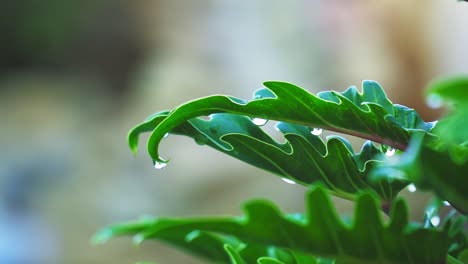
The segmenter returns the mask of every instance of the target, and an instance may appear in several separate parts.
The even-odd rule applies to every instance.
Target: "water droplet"
[[[156,161],[154,164],[155,169],[162,169],[166,167],[167,165],[167,163],[165,162],[160,162]]]
[[[169,135],[169,133],[166,133],[163,137],[163,138],[167,138]]]
[[[138,234],[133,237],[133,242],[136,244],[140,244],[145,240],[145,236],[142,234]]]
[[[441,220],[439,216],[437,215],[433,216],[430,220],[430,221],[433,226],[437,226],[439,225]]]
[[[413,184],[409,184],[407,188],[409,192],[416,192],[416,190],[417,190],[415,185]]]
[[[313,128],[311,132],[312,135],[318,136],[322,134],[323,130],[320,128]]]
[[[443,201],[443,205],[446,206],[450,206],[450,203],[447,201]]]
[[[389,157],[394,155],[396,151],[394,148],[387,148],[386,152],[385,153],[386,156],[390,156]]]
[[[261,126],[265,125],[268,121],[268,120],[260,118],[253,118],[252,121],[255,125]]]
[[[441,97],[437,95],[433,94],[432,94],[428,96],[426,100],[427,105],[431,108],[436,109],[441,107],[443,103],[443,101]]]
[[[292,180],[286,178],[282,178],[283,181],[289,184],[295,184],[297,183]]]

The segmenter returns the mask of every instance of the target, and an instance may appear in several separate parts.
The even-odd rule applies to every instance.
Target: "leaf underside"
[[[248,102],[232,97],[219,95],[211,96],[191,101],[172,110],[154,129],[148,141],[148,152],[155,161],[164,161],[159,157],[158,148],[159,144],[165,135],[182,123],[195,117],[206,116],[217,113],[228,113],[280,121],[312,127],[318,127],[329,130],[357,136],[386,144],[398,149],[405,149],[412,132],[417,131],[429,132],[435,124],[423,122],[419,116],[414,110],[398,105],[394,105],[389,101],[380,85],[373,81],[364,81],[363,86],[363,94],[359,93],[355,87],[351,87],[342,93],[332,91],[320,93],[316,96],[295,85],[283,82],[264,82],[265,88],[257,91],[254,100]],[[131,149],[136,150],[135,139],[130,139]]]
[[[428,133],[435,124],[423,122],[414,110],[390,103],[381,87],[376,82],[367,81],[362,84],[364,92],[360,94],[354,86],[342,93],[334,92],[322,92],[315,96],[300,88],[291,84],[279,82],[265,82],[266,89],[262,89],[256,92],[255,99],[249,102],[226,96],[212,96],[192,101],[178,107],[171,111],[160,112],[150,117],[131,131],[128,138],[131,149],[136,152],[139,134],[146,132],[152,132],[148,141],[148,150],[152,158],[157,162],[163,162],[158,153],[159,143],[167,133],[179,134],[191,137],[199,144],[205,144],[229,155],[255,166],[304,185],[320,182],[339,196],[351,199],[356,192],[363,189],[372,190],[385,201],[391,201],[409,182],[404,179],[374,182],[369,179],[369,172],[379,161],[384,160],[381,149],[377,148],[370,142],[365,143],[360,153],[354,153],[347,141],[339,137],[331,137],[324,143],[320,138],[310,133],[313,128],[322,128],[359,136],[404,149],[413,133],[417,132]],[[280,121],[277,127],[287,141],[281,144],[274,140],[258,126],[248,117],[258,117]],[[209,121],[198,117],[210,115]]]

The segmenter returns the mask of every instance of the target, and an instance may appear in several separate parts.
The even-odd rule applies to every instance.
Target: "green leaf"
[[[280,121],[312,127],[318,127],[359,137],[386,144],[398,149],[404,150],[411,135],[415,131],[429,132],[434,124],[423,122],[414,111],[405,107],[391,104],[381,87],[375,82],[366,80],[363,84],[363,94],[359,93],[354,86],[342,93],[334,92],[326,92],[320,93],[316,96],[292,84],[281,82],[267,82],[263,84],[268,88],[257,91],[257,98],[249,102],[233,97],[217,95],[194,100],[180,106],[171,111],[154,129],[148,141],[148,151],[153,160],[160,162],[164,162],[159,155],[158,146],[164,135],[190,119],[201,116],[205,116],[217,113],[228,113]],[[138,132],[131,132],[129,139],[132,149],[135,149],[135,136]],[[142,128],[141,124],[137,130]],[[160,117],[156,115],[154,119]]]
[[[450,241],[449,253],[453,256],[459,255],[463,251],[468,249],[468,231],[465,227],[468,223],[468,217],[459,215],[455,211],[451,211],[445,219],[443,227],[449,235],[451,242]]]
[[[233,247],[229,245],[225,245],[225,249],[229,256],[231,264],[247,264],[238,253],[239,252],[235,251]]]
[[[387,182],[381,181],[377,184],[368,179],[369,172],[379,160],[384,160],[382,152],[369,142],[364,145],[360,153],[355,154],[346,140],[339,137],[332,137],[324,144],[320,138],[311,134],[311,127],[283,122],[279,122],[277,127],[284,135],[286,142],[282,144],[275,141],[258,126],[252,123],[250,118],[240,115],[221,113],[210,115],[210,120],[194,117],[204,113],[210,104],[215,104],[223,98],[241,109],[248,107],[253,114],[258,111],[268,112],[265,108],[272,107],[276,109],[285,108],[284,112],[276,113],[277,119],[293,119],[290,107],[296,104],[295,108],[305,107],[301,100],[308,99],[316,114],[323,112],[329,122],[333,122],[335,126],[342,125],[353,129],[366,126],[369,133],[385,130],[389,135],[404,137],[417,131],[429,131],[433,124],[423,122],[415,112],[404,107],[391,104],[378,84],[374,82],[364,82],[364,93],[360,95],[354,87],[350,88],[342,94],[334,92],[323,92],[317,97],[293,85],[284,83],[265,83],[272,90],[264,89],[257,91],[256,99],[249,103],[234,98],[215,96],[190,102],[170,112],[160,112],[150,117],[143,123],[133,129],[129,134],[129,143],[132,150],[136,151],[139,134],[153,131],[149,144],[150,149],[157,149],[152,140],[157,134],[166,134],[167,123],[179,123],[169,132],[191,137],[199,144],[205,144],[234,157],[260,168],[307,186],[320,181],[338,196],[349,199],[358,191],[364,189],[374,190],[384,201],[391,201],[409,182],[403,179],[393,179]],[[293,122],[315,124],[311,121],[303,120],[296,116]],[[334,114],[351,111],[355,114]],[[231,106],[227,105],[224,111],[229,112]],[[273,92],[283,95],[277,99]],[[206,108],[197,109],[201,105]]]
[[[433,99],[451,102],[466,103],[468,102],[468,76],[458,76],[456,77],[447,77],[438,79],[432,82],[429,86],[427,90],[430,99],[435,100]],[[440,98],[430,97],[435,95]]]
[[[279,122],[276,127],[284,136],[287,142],[279,143],[274,140],[259,127],[251,122],[249,118],[243,116],[228,114],[213,114],[210,120],[195,118],[183,123],[174,129],[171,133],[192,137],[198,144],[205,144],[218,150],[250,164],[306,186],[320,181],[338,196],[352,200],[354,194],[363,189],[374,190],[384,201],[391,201],[401,189],[408,185],[406,180],[393,180],[389,182],[381,182],[377,184],[368,179],[369,171],[381,160],[385,160],[382,150],[378,149],[369,141],[365,143],[359,153],[354,153],[350,145],[343,137],[329,137],[325,144],[319,136],[311,135],[311,128],[303,126]],[[137,127],[131,132],[129,137],[132,147],[137,145],[138,134],[155,128],[165,117],[162,113],[155,118]]]
[[[430,101],[435,99],[440,106],[444,102],[450,105],[448,114],[443,119],[439,121],[434,131],[440,138],[445,147],[452,151],[458,152],[456,153],[452,153],[457,159],[456,155],[461,155],[460,152],[464,152],[466,156],[465,159],[468,159],[468,149],[466,145],[468,141],[468,118],[466,118],[468,111],[468,76],[461,76],[457,77],[445,78],[434,81],[428,88],[428,100]]]
[[[238,247],[242,244],[237,239],[233,238],[225,237],[207,232],[191,229],[189,230],[180,228],[172,229],[168,226],[158,231],[158,239],[188,252],[194,255],[205,258],[225,263],[227,263],[229,259],[224,247],[228,244],[234,247]],[[144,219],[137,222],[139,224],[131,223],[126,223],[110,228],[103,229],[94,236],[93,241],[94,244],[101,244],[107,242],[110,238],[131,233],[137,233],[140,234],[134,237],[134,242],[138,244],[144,240],[145,232],[154,231],[146,228],[149,225],[151,225],[157,222],[160,227],[166,225],[165,220]]]
[[[468,78],[444,79],[433,83],[428,92],[439,97],[441,104],[445,101],[455,103],[446,117],[439,121],[431,133],[439,137],[435,140],[426,138],[421,134],[415,134],[406,152],[394,160],[379,167],[372,173],[376,179],[383,175],[383,180],[388,181],[393,174],[399,179],[404,178],[415,183],[418,188],[436,193],[438,197],[449,202],[455,208],[464,214],[468,213],[468,141],[468,98]]]
[[[307,211],[304,217],[293,217],[282,214],[274,205],[265,201],[252,201],[245,205],[246,216],[241,218],[173,219],[162,219],[110,227],[111,233],[117,235],[122,234],[135,235],[144,239],[160,239],[162,234],[192,230],[199,230],[233,236],[245,243],[255,243],[287,249],[297,252],[336,259],[337,263],[445,263],[450,240],[448,234],[442,230],[427,229],[409,224],[406,204],[401,200],[396,200],[391,210],[390,219],[386,225],[382,220],[377,204],[372,195],[365,193],[360,195],[357,202],[354,220],[351,226],[344,223],[337,215],[333,208],[328,196],[322,187],[318,186],[314,188],[308,193],[306,201]],[[167,235],[162,238],[166,242]]]
[[[462,263],[468,263],[468,249],[465,250],[459,255],[458,260]]]
[[[263,257],[273,257],[287,264],[312,264],[316,262],[316,258],[310,256],[294,253],[287,250],[273,247],[269,245],[262,245],[254,243],[245,244],[236,238],[231,236],[226,236],[189,228],[179,228],[172,230],[163,228],[158,230],[150,229],[146,229],[145,226],[158,222],[158,225],[164,225],[164,219],[142,219],[138,224],[130,223],[121,224],[118,226],[103,229],[94,236],[93,241],[96,244],[101,244],[106,242],[112,237],[130,234],[135,234],[133,241],[138,244],[143,241],[148,232],[158,232],[158,239],[188,252],[196,256],[204,258],[216,262],[225,263],[242,260],[248,263],[252,263],[256,262]]]
[[[381,175],[385,181],[393,175],[405,178],[415,183],[415,185],[423,190],[428,190],[432,191],[443,200],[447,201],[455,208],[464,214],[468,214],[468,178],[466,174],[468,170],[468,161],[456,162],[447,150],[435,150],[424,143],[424,135],[416,135],[413,139],[407,151],[392,162],[388,162],[377,168],[373,173],[373,178],[378,181]]]

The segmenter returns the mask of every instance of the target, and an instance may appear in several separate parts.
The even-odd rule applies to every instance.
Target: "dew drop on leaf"
[[[320,128],[313,128],[311,132],[312,135],[318,136],[322,134],[323,130]]]
[[[166,167],[167,163],[163,162],[158,162],[157,160],[154,164],[155,169],[162,169]]]
[[[136,244],[141,244],[145,239],[144,235],[140,234],[138,234],[133,237],[133,242]]]
[[[294,181],[286,178],[282,178],[283,181],[289,184],[296,184]]]
[[[407,188],[409,192],[416,192],[416,190],[417,190],[415,185],[413,184],[409,184]]]
[[[162,137],[167,138],[169,135],[169,133],[167,133]]]
[[[450,203],[447,201],[443,201],[443,205],[446,206],[450,206]]]
[[[440,217],[437,215],[433,216],[430,220],[431,224],[434,226],[438,226],[440,223]]]
[[[436,109],[441,107],[443,103],[443,101],[441,97],[437,95],[433,94],[432,94],[428,96],[426,100],[426,104],[431,108]]]
[[[394,155],[396,151],[394,148],[388,148],[385,153],[386,156],[390,156],[389,157]]]
[[[253,118],[252,121],[255,125],[261,126],[265,125],[268,121],[268,120],[260,118]]]

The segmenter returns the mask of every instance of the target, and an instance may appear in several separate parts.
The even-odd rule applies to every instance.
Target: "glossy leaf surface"
[[[322,92],[316,96],[297,86],[282,82],[267,82],[263,84],[268,88],[257,91],[255,99],[249,102],[233,97],[217,95],[191,101],[172,110],[155,126],[148,141],[148,150],[150,155],[155,161],[163,162],[159,155],[159,144],[166,134],[185,122],[193,118],[219,113],[228,113],[246,116],[280,121],[344,133],[386,144],[398,149],[405,149],[411,135],[415,131],[429,132],[434,124],[423,122],[416,112],[403,106],[393,105],[388,99],[378,83],[366,80],[363,84],[363,94],[359,93],[355,87],[351,87],[342,93],[334,92]],[[130,135],[129,141],[132,149],[136,149],[134,136],[139,133],[133,131]],[[152,119],[158,119],[159,115],[155,115]],[[140,126],[134,130],[141,130]],[[142,126],[151,127],[148,124]]]
[[[337,195],[349,199],[359,190],[369,189],[375,192],[385,201],[391,201],[409,182],[404,179],[394,179],[387,181],[371,182],[368,178],[369,172],[379,160],[384,160],[382,151],[369,142],[364,145],[360,153],[354,153],[347,141],[339,137],[332,137],[324,144],[319,136],[310,135],[313,129],[319,127],[365,137],[372,134],[370,138],[391,144],[398,142],[405,145],[410,134],[418,131],[426,133],[432,128],[433,124],[423,122],[414,111],[399,105],[392,105],[379,85],[375,82],[367,81],[363,83],[364,92],[360,95],[354,86],[342,93],[332,92],[323,92],[315,96],[296,86],[287,83],[273,82],[264,83],[269,88],[257,91],[255,99],[249,103],[230,97],[216,96],[204,98],[187,103],[171,111],[160,112],[150,117],[143,123],[133,129],[129,135],[129,143],[132,150],[136,152],[139,134],[152,131],[148,144],[150,153],[156,154],[161,137],[169,133],[185,135],[191,137],[199,144],[205,144],[243,161],[304,185],[321,182]],[[289,122],[280,122],[277,126],[286,139],[285,143],[276,142],[249,118],[243,115],[264,117]],[[211,114],[209,121],[196,116]],[[306,113],[315,117],[306,118]],[[393,143],[389,142],[387,136],[391,138]],[[268,117],[261,114],[268,113]],[[312,127],[297,124],[306,124]]]

